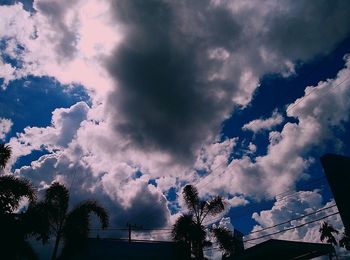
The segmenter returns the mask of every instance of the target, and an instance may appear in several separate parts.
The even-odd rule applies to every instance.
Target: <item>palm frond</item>
[[[202,223],[208,215],[214,216],[222,212],[225,208],[222,197],[221,196],[217,196],[205,203],[203,210],[203,213],[200,220],[201,222]]]
[[[68,241],[71,237],[82,238],[87,238],[89,230],[90,218],[91,213],[94,213],[99,219],[101,223],[101,227],[104,229],[108,227],[109,218],[107,211],[94,200],[88,200],[81,203],[74,208],[67,216],[66,223],[64,228],[65,236]]]
[[[82,247],[83,247],[89,234],[90,216],[93,212],[99,219],[101,223],[102,228],[104,229],[108,227],[109,217],[107,211],[94,200],[88,200],[83,202],[78,205],[68,214],[63,230],[63,236],[65,243],[64,248],[62,254],[66,256],[67,255],[71,255]]]
[[[0,214],[7,214],[11,213],[18,208],[20,200],[24,197],[28,198],[30,202],[36,201],[36,193],[34,188],[30,182],[26,179],[22,178],[17,178],[12,175],[4,175],[0,177]]]
[[[225,209],[222,197],[221,196],[217,196],[215,197],[206,203],[204,211],[211,215],[216,215],[220,213]]]
[[[196,213],[198,205],[199,205],[199,200],[198,191],[196,187],[192,185],[186,185],[184,188],[182,193],[186,204],[190,211],[193,211],[193,213]]]
[[[194,222],[193,221],[193,216],[189,214],[183,214],[185,215],[181,215],[176,221],[173,227],[172,232],[172,236],[175,241],[180,242],[178,241],[190,242],[190,241],[192,237]]]
[[[323,222],[319,230],[320,234],[320,240],[323,242],[326,238],[327,243],[330,243],[334,245],[338,245],[338,244],[334,236],[333,237],[333,233],[338,234],[339,232],[331,225],[326,222]]]
[[[0,145],[0,169],[6,168],[5,167],[6,165],[11,156],[12,152],[12,150],[10,146],[2,143]]]
[[[36,239],[42,241],[43,244],[47,243],[49,239],[50,235],[50,227],[51,229],[50,217],[51,207],[44,202],[39,202],[37,203],[30,203],[26,213],[22,215],[22,219],[23,227],[26,233],[36,237]]]
[[[232,232],[226,229],[227,228],[217,227],[219,228],[214,228],[212,231],[219,245],[220,249],[224,251],[225,256],[230,256],[234,254],[237,246],[238,241],[237,240],[234,236]]]
[[[67,188],[63,185],[57,182],[55,182],[50,185],[50,187],[46,190],[45,195],[45,202],[47,205],[51,205],[54,210],[55,208],[58,212],[56,213],[64,214],[67,212],[69,200],[69,192]]]

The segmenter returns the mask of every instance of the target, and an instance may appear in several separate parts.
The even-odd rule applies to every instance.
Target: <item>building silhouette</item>
[[[344,226],[345,227],[345,231],[348,236],[350,235],[350,203],[349,199],[350,189],[350,158],[345,156],[333,154],[327,154],[321,157],[321,162],[326,176],[334,197],[336,203]]]

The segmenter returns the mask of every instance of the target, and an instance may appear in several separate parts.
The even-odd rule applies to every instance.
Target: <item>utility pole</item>
[[[131,231],[134,230],[139,230],[143,228],[143,227],[141,224],[140,226],[135,224],[133,225],[132,225],[129,223],[126,224],[126,225],[128,228],[128,240],[130,244],[131,242]]]

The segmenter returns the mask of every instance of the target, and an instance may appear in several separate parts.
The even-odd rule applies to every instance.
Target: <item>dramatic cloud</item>
[[[126,37],[107,61],[106,67],[116,82],[115,90],[111,92],[108,101],[108,110],[111,116],[114,129],[130,140],[131,145],[145,151],[163,151],[170,154],[173,160],[183,163],[192,162],[195,152],[205,141],[214,139],[218,133],[220,124],[230,113],[235,105],[244,106],[248,104],[261,76],[268,72],[293,73],[293,62],[300,59],[305,60],[312,58],[316,54],[327,53],[339,39],[344,38],[350,30],[341,25],[349,23],[349,15],[345,10],[349,6],[340,0],[332,4],[325,2],[314,3],[290,1],[286,3],[271,2],[267,5],[257,1],[228,2],[224,1],[182,1],[172,2],[158,0],[145,3],[141,1],[118,1],[113,4],[116,20],[123,25]],[[326,22],[323,13],[326,9],[330,23]],[[276,115],[274,122],[281,122],[280,118]]]
[[[6,136],[7,133],[9,133],[13,124],[13,122],[9,119],[4,118],[0,118],[0,140],[4,140]]]
[[[231,206],[246,205],[248,196],[260,199],[294,187],[295,183],[305,176],[304,172],[312,161],[307,155],[307,151],[329,137],[333,129],[349,119],[349,82],[334,86],[346,79],[350,69],[343,69],[335,79],[307,88],[302,102],[297,101],[288,108],[287,115],[297,118],[299,123],[286,123],[281,132],[271,132],[266,155],[253,156],[259,144],[245,142],[249,149],[242,158],[233,158],[233,150],[241,139],[234,137],[221,141],[220,131],[222,122],[238,109],[243,109],[250,104],[261,77],[268,73],[278,73],[286,77],[294,73],[294,62],[304,62],[328,53],[349,34],[350,1],[286,1],[282,3],[275,1],[179,1],[154,0],[86,1],[60,1],[36,0],[34,4],[35,12],[26,12],[21,4],[0,7],[0,34],[1,42],[0,75],[3,87],[11,87],[11,81],[29,76],[49,76],[63,84],[80,83],[88,90],[92,100],[91,106],[81,102],[69,108],[57,108],[53,113],[51,124],[46,127],[28,126],[9,141],[14,153],[13,161],[38,150],[49,153],[16,170],[16,174],[28,177],[43,190],[55,179],[72,187],[74,201],[93,196],[111,208],[113,225],[142,219],[153,227],[165,226],[174,220],[166,206],[173,206],[178,210],[184,209],[181,199],[176,198],[170,204],[164,195],[172,188],[179,193],[186,182],[198,184],[201,195],[218,194],[229,197]],[[257,132],[263,129],[269,130],[283,120],[278,113],[273,113],[272,118],[258,121],[244,128]]]
[[[257,119],[250,122],[246,124],[241,128],[244,130],[249,130],[255,133],[258,133],[259,131],[266,130],[270,130],[274,127],[282,123],[283,121],[283,116],[276,111],[274,111],[271,117],[267,119]]]
[[[234,193],[241,193],[250,196],[255,196],[259,198],[267,196],[273,196],[284,191],[295,187],[296,182],[307,177],[305,171],[314,159],[305,157],[310,149],[317,146],[322,152],[322,144],[331,139],[335,138],[332,134],[334,129],[341,130],[344,123],[349,120],[350,103],[349,99],[350,93],[350,60],[348,56],[346,59],[346,67],[340,71],[335,79],[330,79],[324,82],[319,82],[317,86],[305,88],[305,96],[298,99],[287,108],[287,115],[297,118],[299,123],[286,123],[281,132],[270,132],[270,143],[267,149],[267,154],[263,156],[258,156],[253,159],[247,156],[240,159],[233,159],[224,171],[214,171],[199,183],[211,183],[206,189],[219,190]],[[343,143],[338,139],[337,145]]]

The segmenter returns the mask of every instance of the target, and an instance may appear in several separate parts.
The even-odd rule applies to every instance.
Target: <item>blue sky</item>
[[[124,226],[128,220],[152,228],[170,227],[180,213],[187,211],[180,196],[183,186],[188,183],[196,185],[202,197],[207,198],[220,193],[227,201],[227,215],[233,225],[244,233],[281,222],[331,204],[332,196],[324,179],[316,179],[323,175],[319,157],[328,152],[350,155],[349,122],[349,76],[350,31],[348,27],[350,6],[344,1],[326,1],[318,3],[306,1],[262,4],[258,1],[207,1],[207,7],[198,1],[182,3],[169,3],[159,0],[144,6],[139,2],[75,1],[69,4],[58,1],[40,0],[23,4],[12,1],[1,1],[0,12],[4,25],[0,29],[0,85],[0,137],[14,149],[7,171],[28,178],[42,191],[54,180],[75,188],[71,190],[72,204],[86,198],[97,198],[111,213],[111,227]],[[318,241],[317,231],[318,227],[315,223],[298,232],[287,232],[279,237],[297,240]],[[338,216],[329,219],[338,229],[343,228]],[[146,234],[149,238],[166,239],[155,234]],[[288,196],[282,199],[278,195],[286,192]]]

